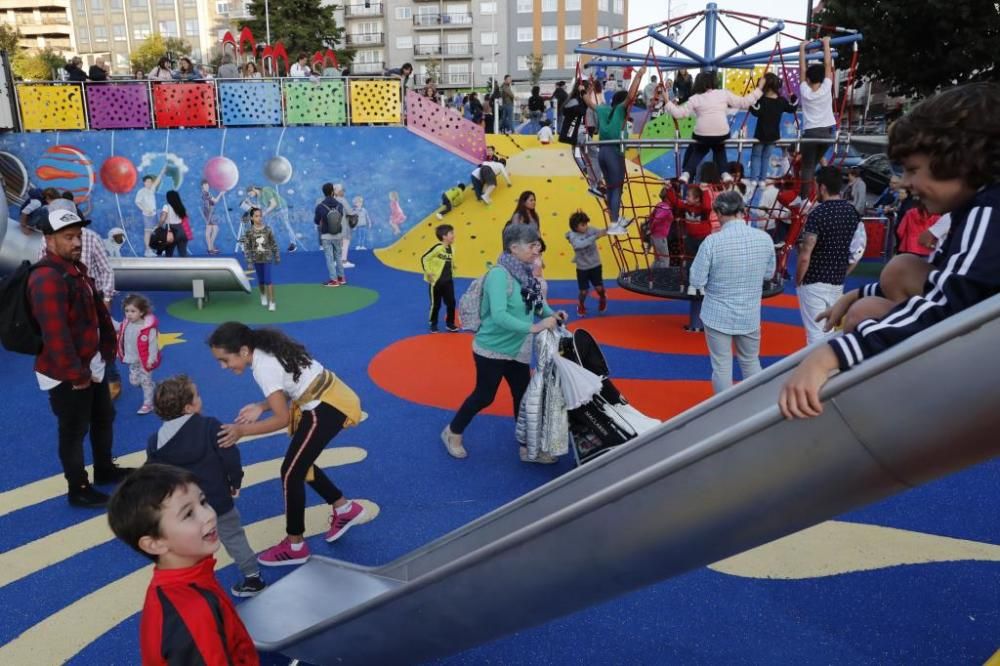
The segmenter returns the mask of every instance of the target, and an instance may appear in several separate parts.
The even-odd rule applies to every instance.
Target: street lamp
[[[268,0],[264,0],[265,10],[265,15],[266,37],[267,45],[271,45],[270,25],[269,18],[269,5]]]

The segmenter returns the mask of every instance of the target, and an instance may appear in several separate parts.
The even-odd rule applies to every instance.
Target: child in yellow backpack
[[[451,188],[441,195],[442,207],[436,214],[437,219],[443,219],[444,215],[450,212],[454,208],[462,203],[466,187],[465,183],[458,183],[455,187]]]

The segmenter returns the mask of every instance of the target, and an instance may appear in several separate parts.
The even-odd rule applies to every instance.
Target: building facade
[[[21,34],[19,45],[22,49],[36,50],[50,48],[59,53],[66,54],[75,52],[75,43],[68,10],[70,0],[0,0],[0,21],[19,30]]]
[[[157,33],[164,37],[184,38],[192,47],[192,59],[196,61],[208,60],[211,50],[220,42],[220,34],[230,27],[231,20],[245,13],[244,3],[207,0],[73,0],[70,10],[77,53],[89,64],[101,56],[111,67],[112,74],[130,74],[129,54],[140,46],[152,34]]]

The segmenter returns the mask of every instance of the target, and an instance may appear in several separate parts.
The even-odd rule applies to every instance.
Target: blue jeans
[[[354,229],[352,233],[352,238],[354,242],[354,248],[367,248],[369,232],[367,225],[363,226],[359,226]]]
[[[341,279],[345,277],[345,273],[342,258],[342,248],[343,240],[322,238],[321,245],[325,258],[330,279]]]
[[[750,168],[746,178],[759,181],[763,180],[767,177],[769,169],[769,163],[774,145],[773,143],[755,143],[752,148],[751,153]]]
[[[622,191],[625,178],[625,157],[617,146],[609,145],[601,145],[598,154],[598,162],[605,181],[606,189],[606,194],[610,223],[614,223],[619,219],[621,207]]]
[[[514,108],[513,104],[502,104],[500,108],[500,132],[509,132],[513,131],[513,118]]]

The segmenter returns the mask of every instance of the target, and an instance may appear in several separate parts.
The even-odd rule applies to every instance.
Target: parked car
[[[861,177],[866,184],[868,193],[878,195],[882,193],[888,186],[892,177],[902,175],[901,169],[894,165],[885,153],[868,156],[858,165],[861,170]]]

